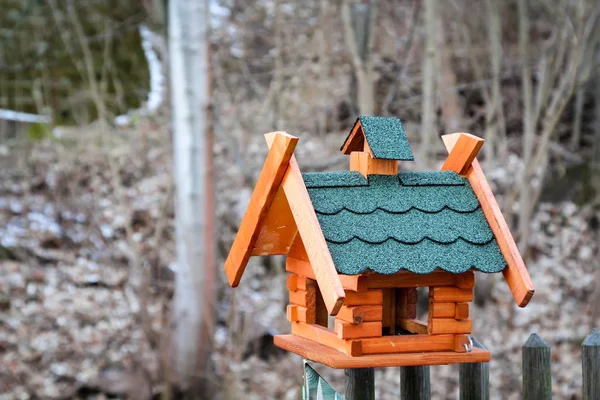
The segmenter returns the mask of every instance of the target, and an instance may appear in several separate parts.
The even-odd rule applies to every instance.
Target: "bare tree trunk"
[[[357,102],[360,115],[373,115],[375,112],[375,80],[371,56],[374,43],[376,22],[378,13],[378,2],[374,1],[369,4],[355,4],[350,12],[349,0],[345,0],[342,4],[342,18],[344,29],[345,41],[350,52],[358,84],[357,93]]]
[[[172,324],[174,331],[171,336],[174,352],[173,375],[183,389],[206,394],[206,398],[211,398],[210,393],[206,393],[208,365],[214,324],[214,285],[215,279],[212,196],[212,141],[208,121],[209,90],[210,84],[208,42],[208,2],[199,0],[170,0],[169,5],[169,30],[171,91],[173,112],[174,150],[174,164],[177,190],[176,203],[177,274]]]
[[[530,60],[530,36],[529,32],[530,26],[527,0],[518,0],[519,30],[519,48],[522,61],[522,70],[523,112],[523,161],[526,169],[530,165],[535,137],[536,124],[533,114],[533,101]],[[524,173],[521,181],[519,211],[519,231],[520,235],[519,246],[522,252],[526,250],[529,237],[530,211],[531,209],[530,202],[530,180],[527,176],[527,173]]]
[[[442,122],[445,129],[445,133],[457,132],[461,127],[462,121],[462,108],[460,99],[458,93],[455,89],[457,82],[456,74],[453,67],[452,58],[452,49],[446,38],[443,18],[440,11],[437,16],[437,33],[439,61],[439,80],[438,78],[440,104],[442,116]]]
[[[319,30],[314,34],[318,35],[319,49],[319,83],[320,89],[319,110],[317,110],[317,132],[322,136],[327,130],[327,112],[330,105],[330,99],[328,93],[329,62],[328,35],[329,30],[328,27],[329,23],[328,19],[329,9],[329,0],[320,0]]]
[[[488,25],[488,35],[490,46],[490,52],[492,75],[492,84],[490,104],[487,104],[486,113],[486,129],[485,138],[487,142],[485,147],[486,155],[486,159],[493,162],[497,158],[506,158],[507,148],[504,120],[503,103],[501,88],[502,48],[501,16],[498,2],[493,0],[486,0],[486,6]]]
[[[418,162],[426,168],[429,163],[428,154],[432,136],[434,136],[436,131],[435,126],[436,115],[435,92],[435,83],[436,79],[435,74],[435,56],[437,40],[436,33],[436,10],[437,0],[425,0],[425,55],[423,59],[423,91],[421,107],[421,141],[420,156]]]

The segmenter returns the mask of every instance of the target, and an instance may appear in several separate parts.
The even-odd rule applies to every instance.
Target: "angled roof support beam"
[[[452,170],[460,175],[465,176],[473,161],[482,147],[484,140],[476,136],[466,133],[460,133],[455,144],[449,152],[449,154],[441,169],[444,170]]]
[[[519,307],[525,307],[529,302],[535,290],[525,265],[514,240],[477,159],[473,156],[472,160],[466,168],[465,174],[471,185],[480,203],[485,216],[494,234],[500,249],[507,263],[507,267],[503,271],[504,277]],[[474,141],[477,137],[463,133],[452,133],[441,137],[450,155],[447,159],[451,158],[457,145],[465,146],[457,149],[464,159],[468,160],[473,151],[468,151],[469,148],[473,149],[477,147]],[[457,155],[455,159],[460,159]]]
[[[307,254],[326,307],[330,315],[337,315],[345,299],[345,292],[339,276],[337,272],[315,212],[295,157],[292,156],[283,180],[283,188]],[[266,135],[267,141],[270,147],[272,138]]]
[[[265,136],[269,144],[270,149],[250,200],[249,204],[227,258],[225,262],[225,269],[229,282],[232,287],[238,286],[259,235],[261,226],[267,216],[270,207],[282,182],[297,143],[299,139],[284,132],[273,132]]]

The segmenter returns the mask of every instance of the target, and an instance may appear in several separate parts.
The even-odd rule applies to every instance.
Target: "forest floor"
[[[0,154],[0,400],[37,398],[48,399],[124,397],[146,399],[160,392],[161,333],[167,322],[175,269],[173,192],[170,145],[165,122],[141,119],[134,128],[100,134],[92,127],[63,134],[60,139],[33,143],[26,149]],[[598,320],[594,304],[599,279],[598,212],[566,202],[541,204],[532,220],[532,250],[526,262],[537,291],[527,309],[518,309],[501,275],[478,275],[476,297],[472,310],[474,336],[492,352],[490,367],[491,398],[520,399],[521,346],[534,331],[552,345],[554,398],[580,399],[581,383],[580,344]],[[214,361],[222,399],[299,399],[302,380],[302,359],[277,350],[271,346],[271,335],[287,332],[285,277],[280,258],[270,260],[252,259],[239,289],[229,290],[220,267]],[[249,165],[232,164],[229,146],[218,137],[215,145],[219,266],[225,257],[267,150],[261,135],[252,135],[245,149]],[[347,169],[344,159],[334,155],[345,132],[320,137],[303,135],[296,153],[301,167],[331,159],[328,169]],[[455,365],[431,368],[433,399],[457,398],[458,369]],[[501,203],[507,189],[514,185],[521,163],[517,156],[509,157],[506,167],[487,172]],[[376,372],[377,399],[399,398],[399,370],[390,367]],[[316,367],[336,389],[343,392],[343,372]]]

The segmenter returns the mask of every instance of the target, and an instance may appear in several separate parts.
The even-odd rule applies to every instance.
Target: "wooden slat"
[[[454,350],[455,346],[455,335],[450,334],[444,335],[438,335],[418,334],[414,335],[384,336],[376,338],[369,338],[361,339],[362,345],[362,351],[364,355],[369,354],[383,354],[404,353],[436,351],[447,351]]]
[[[465,175],[468,169],[480,150],[484,142],[484,140],[476,136],[466,133],[462,133],[459,137],[449,154],[441,169],[444,170],[451,170],[461,175]]]
[[[459,321],[454,319],[436,318],[432,318],[430,321],[430,326],[427,332],[434,335],[439,334],[455,333],[466,334],[471,333],[472,327],[472,321],[468,319]]]
[[[404,319],[416,319],[418,293],[416,288],[402,288],[397,290],[397,305],[396,320],[396,324],[399,325],[399,320]]]
[[[468,271],[468,272],[461,274],[456,275],[456,281],[455,286],[460,288],[463,289],[471,289],[474,287],[475,283],[475,277],[473,272],[472,271]]]
[[[454,318],[456,313],[456,303],[432,303],[429,311],[432,315],[432,317],[437,318]]]
[[[316,293],[316,298],[315,321],[316,324],[328,328],[328,319],[329,319],[327,310],[321,294],[319,289],[317,286]]]
[[[357,292],[363,292],[368,290],[368,277],[361,275],[346,275],[340,274],[339,277],[345,290],[349,290]]]
[[[270,149],[253,192],[246,212],[243,218],[225,263],[225,269],[229,282],[232,287],[238,286],[259,235],[261,226],[267,215],[269,208],[275,197],[278,189],[285,176],[298,139],[283,132],[272,133]]]
[[[469,317],[469,305],[466,303],[457,303],[456,306],[454,318],[458,320],[462,320],[470,318]]]
[[[288,305],[286,310],[286,314],[288,321],[293,322],[302,322],[311,324],[315,324],[315,312],[314,308],[312,309],[305,307],[300,306],[293,304]]]
[[[324,327],[297,322],[299,323],[293,323],[291,328],[292,334],[318,343],[329,348],[333,349],[353,357],[358,357],[362,355],[361,345],[361,341],[344,340],[340,339],[334,332]]]
[[[297,234],[297,228],[286,197],[283,188],[280,186],[261,226],[260,231],[251,255],[256,256],[283,255],[287,254],[293,241]]]
[[[431,365],[440,365],[454,363],[465,363],[488,362],[490,358],[490,352],[480,349],[474,347],[472,353],[457,353],[453,351],[441,352],[431,352],[365,355],[358,357],[353,357],[331,348],[296,335],[278,335],[273,339],[276,346],[299,355],[304,358],[335,368],[371,368],[402,366]],[[362,342],[358,340],[347,342],[356,343]]]
[[[382,290],[383,296],[382,309],[383,307],[382,322],[384,328],[389,328],[389,334],[395,334],[396,316],[396,288],[387,288]]]
[[[377,337],[381,336],[382,332],[382,322],[366,322],[357,325],[349,323],[344,322],[336,319],[335,324],[335,331],[340,339],[353,339],[371,337]]]
[[[369,288],[400,288],[413,287],[436,286],[454,286],[456,283],[457,275],[443,271],[436,271],[430,274],[424,275],[403,271],[394,275],[372,274],[367,275],[368,283]]]
[[[371,160],[371,156],[368,153],[360,151],[353,151],[350,155],[350,171],[356,171],[362,174],[367,179],[369,172],[369,164]]]
[[[552,388],[551,363],[552,357],[551,346],[544,340],[535,333],[532,333],[522,348],[523,396],[524,400],[552,400]],[[595,379],[598,379],[598,371],[595,371]],[[598,400],[592,396],[590,399]]]
[[[285,269],[287,272],[291,272],[299,276],[303,276],[311,279],[315,279],[315,274],[310,266],[310,263],[307,261],[298,260],[289,256],[285,261]]]
[[[399,321],[398,321],[401,328],[409,331],[410,332],[421,334],[428,334],[428,327],[426,323],[419,320],[413,319],[404,319]]]
[[[371,322],[382,321],[382,314],[383,310],[382,306],[376,305],[369,306],[354,306],[350,307],[346,306],[342,306],[339,312],[335,318],[349,323],[358,324],[365,322]]]
[[[501,251],[507,263],[507,267],[503,271],[504,277],[512,293],[515,300],[519,307],[525,307],[529,302],[535,291],[535,289],[513,237],[504,218],[480,166],[476,158],[474,159],[466,175],[480,203],[485,216],[495,237]],[[461,134],[451,134],[442,136],[446,148],[450,151],[458,139]]]
[[[355,292],[349,291],[346,293],[345,306],[371,305],[382,305],[383,301],[383,295],[382,290],[370,290],[365,292]]]
[[[287,198],[306,252],[329,314],[335,316],[344,301],[345,293],[321,229],[295,157],[292,156],[289,162],[289,166],[283,178],[283,187]]]
[[[454,335],[454,351],[459,352],[466,352],[469,345],[470,345],[469,340],[469,336],[464,334],[456,334],[458,335]],[[440,335],[433,335],[435,337]]]
[[[307,307],[311,301],[309,297],[309,293],[307,291],[303,290],[299,290],[295,291],[289,292],[289,301],[290,303],[304,307]],[[313,301],[316,299],[312,299]]]
[[[469,302],[473,300],[473,293],[471,289],[461,289],[454,287],[436,287],[430,289],[430,293],[432,293],[432,297],[434,302]]]

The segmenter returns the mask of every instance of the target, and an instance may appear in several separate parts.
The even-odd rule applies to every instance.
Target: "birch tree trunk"
[[[422,105],[421,132],[421,141],[420,156],[418,162],[427,168],[428,162],[428,151],[430,147],[432,137],[435,133],[436,124],[435,85],[436,78],[435,74],[436,60],[436,45],[437,41],[436,32],[436,0],[425,0],[425,53],[423,61]]]
[[[170,0],[169,5],[169,45],[171,94],[173,113],[174,166],[176,182],[176,222],[177,264],[176,287],[171,327],[175,330],[171,336],[174,357],[172,367],[175,381],[186,391],[194,391],[196,396],[202,393],[211,398],[206,392],[208,364],[214,317],[214,290],[215,272],[213,243],[212,140],[208,124],[209,82],[208,26],[209,20],[208,2],[204,0]]]

